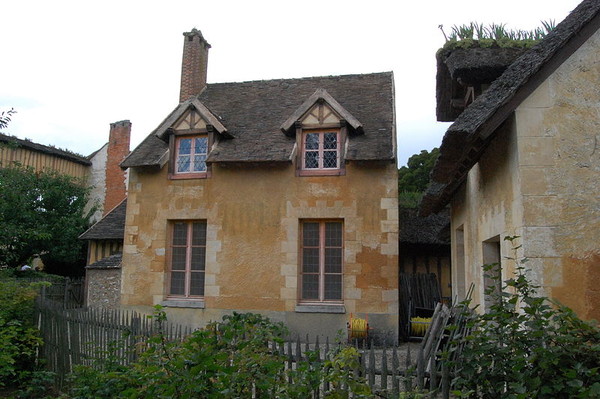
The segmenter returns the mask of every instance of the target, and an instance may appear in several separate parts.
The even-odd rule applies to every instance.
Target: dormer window
[[[286,135],[291,136],[295,134],[297,152],[296,163],[298,176],[335,175],[344,175],[344,152],[346,147],[345,143],[348,138],[348,128],[355,135],[363,133],[362,124],[353,116],[324,89],[318,89],[282,124],[281,129]]]
[[[208,135],[199,135],[197,136],[185,136],[176,138],[175,174],[198,173],[206,173],[207,171],[206,159],[208,154]]]
[[[339,130],[330,129],[321,131],[303,131],[302,136],[302,164],[301,168],[304,170],[334,170],[340,168],[340,134]]]

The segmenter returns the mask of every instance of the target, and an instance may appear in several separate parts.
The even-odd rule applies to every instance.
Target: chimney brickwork
[[[208,52],[211,46],[203,37],[201,32],[195,28],[190,32],[183,33],[184,37],[184,43],[181,75],[180,102],[184,102],[191,97],[198,95],[202,91],[206,85],[207,77]]]
[[[107,151],[106,176],[105,183],[106,187],[106,191],[103,210],[105,215],[125,199],[127,194],[126,187],[126,171],[121,168],[120,164],[129,153],[131,128],[131,123],[128,119],[110,124],[110,128],[109,141]]]

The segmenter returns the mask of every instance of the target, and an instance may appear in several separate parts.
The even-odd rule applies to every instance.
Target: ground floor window
[[[343,273],[343,222],[334,220],[320,221],[309,220],[301,222],[301,243],[300,288],[300,300],[305,303],[316,302],[334,302],[338,303],[342,301]]]
[[[206,247],[206,221],[179,221],[171,223],[168,295],[174,297],[195,298],[204,296],[205,269]]]

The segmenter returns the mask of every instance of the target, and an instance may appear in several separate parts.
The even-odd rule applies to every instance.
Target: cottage
[[[296,333],[335,337],[339,330],[344,330],[351,314],[369,318],[372,334],[382,340],[396,341],[398,333],[398,219],[396,149],[393,77],[392,73],[284,79],[235,83],[206,84],[209,45],[198,29],[184,34],[180,103],[166,118],[120,165],[130,171],[122,264],[121,303],[123,307],[148,311],[155,303],[165,306],[171,319],[201,325],[235,311],[258,312],[287,324]]]
[[[486,309],[490,304],[483,290],[488,285],[480,265],[499,261],[503,279],[510,278],[515,265],[504,257],[512,255],[510,243],[503,240],[505,236],[520,236],[522,247],[517,254],[529,258],[526,269],[534,282],[542,286],[544,293],[571,307],[582,317],[600,319],[600,245],[598,240],[600,228],[600,152],[598,148],[600,125],[598,106],[600,99],[600,1],[585,0],[562,22],[536,46],[521,56],[457,117],[446,133],[440,151],[440,157],[432,173],[432,182],[421,204],[421,213],[427,215],[451,204],[452,272],[453,294],[464,297],[467,286],[475,284],[473,298]]]

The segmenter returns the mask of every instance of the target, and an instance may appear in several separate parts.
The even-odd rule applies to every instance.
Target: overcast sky
[[[453,25],[472,21],[504,23],[511,29],[532,29],[551,19],[558,23],[578,4],[579,0],[539,0],[367,1],[363,0],[253,1],[198,0],[192,1],[60,1],[3,1],[0,10],[0,112],[14,107],[18,112],[5,132],[43,144],[52,145],[88,156],[107,142],[110,122],[128,119],[132,122],[132,149],[159,124],[178,103],[183,33],[197,27],[212,46],[209,54],[208,83],[393,71],[395,79],[399,165],[404,165],[411,154],[440,145],[447,124],[435,121],[435,51],[445,43],[439,25],[448,33]]]

